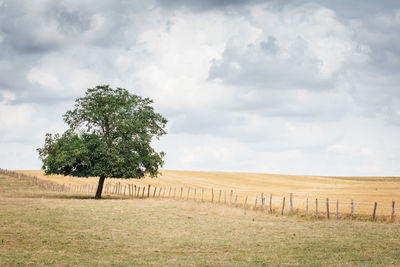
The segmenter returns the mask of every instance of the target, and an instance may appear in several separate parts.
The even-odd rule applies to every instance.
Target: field
[[[30,182],[0,175],[0,266],[30,265],[73,266],[123,266],[128,265],[163,266],[251,266],[274,265],[400,265],[400,226],[396,223],[370,222],[342,220],[310,220],[297,216],[276,216],[258,212],[231,208],[225,206],[164,199],[117,199],[112,197],[102,200],[95,200],[84,194],[46,191]]]
[[[309,199],[309,213],[315,212],[315,199],[318,198],[321,214],[325,209],[326,198],[329,198],[331,210],[335,212],[337,199],[339,202],[339,213],[343,216],[348,216],[351,208],[350,203],[354,200],[354,215],[370,216],[373,210],[374,202],[378,203],[376,216],[388,218],[391,214],[393,200],[399,207],[400,203],[400,177],[338,177],[304,176],[245,173],[207,172],[179,171],[162,170],[162,176],[157,178],[133,179],[106,179],[106,182],[128,184],[134,184],[138,186],[145,186],[149,184],[153,187],[175,188],[179,191],[181,187],[185,188],[184,194],[188,193],[185,189],[191,188],[191,200],[196,187],[199,196],[200,190],[204,189],[204,200],[211,201],[211,188],[215,193],[214,200],[218,198],[219,190],[222,190],[222,199],[226,190],[229,199],[230,190],[233,190],[234,197],[238,195],[238,203],[242,204],[248,195],[248,205],[254,204],[256,196],[260,204],[260,196],[262,192],[269,202],[270,193],[273,198],[272,203],[274,210],[278,212],[282,206],[282,200],[284,196],[288,200],[289,194],[293,193],[294,207],[297,213],[304,214],[306,207],[306,200]],[[94,178],[83,179],[59,176],[44,176],[42,171],[30,171],[20,171],[21,172],[62,184],[97,184],[98,180]]]

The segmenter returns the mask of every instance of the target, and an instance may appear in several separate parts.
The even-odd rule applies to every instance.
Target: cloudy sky
[[[15,169],[39,169],[41,164],[35,149],[43,145],[45,133],[63,132],[66,128],[61,116],[72,107],[75,99],[84,95],[86,88],[104,84],[125,88],[136,94],[154,99],[156,110],[168,118],[167,135],[153,144],[166,154],[165,169],[230,171],[325,175],[400,175],[400,2],[396,0],[338,0],[245,1],[235,0],[102,1],[96,0],[30,1],[0,0],[0,168]]]

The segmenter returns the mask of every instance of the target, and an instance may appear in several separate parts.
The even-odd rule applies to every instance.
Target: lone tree
[[[153,178],[159,174],[158,169],[163,166],[164,152],[157,153],[151,146],[151,142],[154,137],[158,138],[167,133],[164,129],[167,121],[164,117],[154,111],[151,99],[131,94],[126,89],[120,88],[113,89],[106,85],[87,89],[85,97],[76,99],[74,109],[66,112],[63,116],[64,121],[69,125],[69,129],[61,135],[46,134],[44,148],[38,148],[39,157],[43,163],[43,169],[46,175],[55,174],[70,175],[80,177],[99,177],[98,185],[95,198],[100,200],[105,178],[141,178],[148,174]]]

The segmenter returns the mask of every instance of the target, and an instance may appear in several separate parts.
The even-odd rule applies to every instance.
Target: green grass
[[[0,266],[19,265],[84,266],[162,265],[167,266],[236,266],[289,265],[400,265],[400,224],[375,222],[323,220],[319,221],[309,220],[299,217],[285,217],[269,215],[249,211],[245,214],[243,210],[214,205],[180,201],[149,199],[112,199],[94,200],[87,196],[65,193],[48,192],[28,182],[0,175]]]

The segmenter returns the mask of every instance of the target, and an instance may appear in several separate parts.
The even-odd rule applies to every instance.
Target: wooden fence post
[[[292,193],[290,193],[290,206],[291,214],[293,217],[293,204]]]
[[[142,198],[144,198],[145,188],[147,187],[143,186],[142,193]]]
[[[181,187],[180,196],[180,201],[182,199],[183,193],[183,187]]]
[[[308,217],[308,197],[306,200],[306,217]]]
[[[132,185],[128,184],[129,194],[129,199],[131,196],[131,186]]]
[[[372,217],[372,220],[375,220],[376,210],[377,206],[377,202],[375,202],[374,205]]]
[[[234,204],[234,208],[236,208],[237,201],[238,195],[235,196]]]
[[[244,208],[246,211],[247,204],[248,196],[246,196],[244,204]]]
[[[160,198],[162,188],[160,187],[159,189],[158,198]]]
[[[353,218],[354,206],[354,202],[355,201],[351,200],[351,209],[350,220],[354,219]]]
[[[168,199],[170,199],[170,198],[172,187],[169,188]]]
[[[264,209],[264,199],[263,201],[264,197],[263,193],[261,193],[261,199],[260,197],[261,202],[261,205],[260,210],[263,211]]]
[[[395,219],[394,218],[395,208],[395,201],[392,201],[392,205],[391,220]]]
[[[272,194],[270,194],[270,201],[269,208],[271,215],[272,213]]]
[[[330,218],[329,209],[329,200],[330,199],[326,198],[326,216],[328,220]]]
[[[214,198],[214,194],[213,187],[211,192],[212,194],[211,203],[213,203]]]
[[[262,201],[261,208],[262,213],[264,211],[265,203],[265,197],[264,199],[263,195],[262,193],[261,203]]]
[[[218,204],[222,203],[221,202],[221,198],[222,190],[220,189],[219,193],[219,197]]]
[[[158,187],[154,187],[153,197],[154,199],[156,194],[157,188]]]
[[[196,187],[194,190],[194,200],[196,203]]]
[[[230,199],[229,204],[231,207],[232,203],[232,200],[233,190],[231,190],[230,193]]]
[[[257,205],[258,196],[256,196],[254,207],[254,211],[255,209],[256,211]]]
[[[316,217],[318,220],[318,200],[316,197]]]
[[[166,188],[164,186],[163,190],[163,194],[162,198],[166,198],[165,197]]]
[[[281,214],[283,217],[285,206],[285,197],[283,197],[283,201],[282,206]]]
[[[339,211],[338,213],[339,207],[339,200],[337,200],[336,205],[336,215],[335,216],[337,221],[338,217]]]
[[[201,202],[204,202],[204,190],[202,187],[202,193]]]
[[[190,188],[190,186],[187,191],[187,200],[189,200]]]
[[[149,199],[150,193],[150,183],[148,186],[148,191],[147,196]]]

